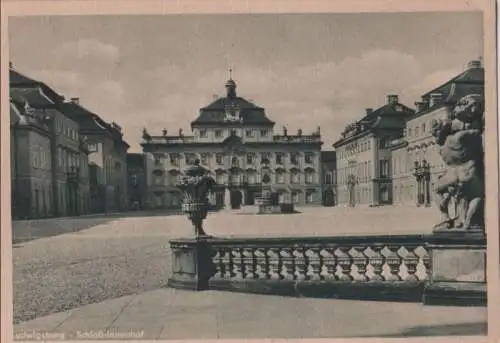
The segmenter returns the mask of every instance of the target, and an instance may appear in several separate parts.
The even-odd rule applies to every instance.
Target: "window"
[[[202,154],[201,155],[201,164],[206,165],[208,165],[209,155],[208,153],[204,153]]]
[[[261,153],[261,163],[263,163],[270,164],[271,162],[271,153],[267,153],[268,152],[264,153]]]
[[[234,167],[239,167],[239,161],[237,157],[233,157],[231,161],[231,165]]]
[[[245,132],[246,137],[253,137],[254,133],[255,132],[251,129],[247,129]]]
[[[277,183],[281,184],[285,183],[285,179],[284,172],[282,171],[278,171],[276,175],[277,179]]]
[[[170,154],[170,164],[174,166],[178,166],[179,164],[179,155],[177,154]]]
[[[192,154],[187,154],[186,153],[185,158],[186,165],[193,165],[195,161],[196,157],[196,155]]]
[[[314,182],[314,173],[311,171],[306,171],[305,176],[305,182],[306,184],[310,184]]]
[[[276,156],[276,164],[283,164],[283,154],[281,153],[277,153]]]
[[[298,192],[292,192],[292,201],[294,204],[298,204],[299,202],[299,196]]]
[[[332,172],[328,172],[326,173],[325,184],[331,185],[333,182]]]
[[[267,137],[268,135],[268,130],[266,129],[261,129],[260,131],[260,135],[263,137]]]
[[[297,153],[292,153],[290,157],[290,160],[292,164],[297,165],[298,163],[298,157],[299,157]]]
[[[217,154],[216,157],[216,162],[218,165],[222,165],[223,163],[223,154]]]
[[[389,176],[389,161],[387,160],[381,160],[379,161],[380,165],[380,177],[384,178]]]
[[[247,175],[247,180],[249,184],[255,184],[256,182],[256,176],[255,172],[249,172]]]
[[[224,182],[224,175],[221,173],[217,173],[216,176],[216,182],[219,184],[223,184]]]
[[[219,129],[215,130],[215,137],[217,138],[221,138],[223,135],[223,131]]]
[[[203,129],[199,131],[199,134],[201,138],[205,138],[208,137],[208,133],[206,129]]]
[[[408,137],[411,138],[412,136],[412,129],[410,128],[408,128],[407,133],[408,133]]]
[[[306,191],[305,200],[306,203],[312,203],[313,201],[313,192],[311,191]]]
[[[425,134],[426,130],[426,125],[424,122],[422,125],[422,134]]]
[[[89,142],[88,147],[89,152],[97,152],[98,150],[98,145],[95,143],[90,143]]]
[[[415,128],[415,137],[418,137],[419,135],[419,128],[417,125]]]
[[[300,176],[298,171],[297,170],[293,170],[291,173],[291,183],[295,183],[293,184],[299,183],[300,179]]]
[[[305,163],[308,164],[312,164],[313,162],[314,154],[310,153],[307,153],[305,156]]]
[[[246,157],[246,163],[250,165],[253,164],[254,160],[254,155],[252,154],[247,154]]]

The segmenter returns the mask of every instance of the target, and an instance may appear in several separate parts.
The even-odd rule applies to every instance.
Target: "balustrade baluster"
[[[351,255],[353,263],[353,264],[357,269],[357,273],[355,277],[354,276],[355,281],[358,281],[363,282],[368,280],[368,277],[366,276],[367,266],[367,258],[364,254],[363,251],[367,248],[365,247],[360,246],[358,247],[353,247],[351,251]]]
[[[370,279],[370,281],[379,282],[384,280],[383,275],[382,277],[384,262],[384,256],[380,253],[384,246],[373,246],[369,248],[371,249],[373,253],[369,256],[369,263],[372,267],[373,274]]]
[[[223,250],[222,263],[224,266],[224,273],[223,275],[224,279],[231,279],[233,275],[233,261],[232,257],[231,248],[224,248]]]
[[[401,279],[400,275],[399,275],[401,263],[401,259],[398,253],[399,247],[386,246],[389,252],[386,256],[386,262],[389,268],[390,273],[387,278],[386,281],[400,281]]]
[[[334,254],[330,248],[324,248],[326,249],[322,249],[320,253],[322,257],[322,260],[326,270],[321,273],[321,276],[322,280],[335,280],[337,279],[336,272],[336,259]]]
[[[431,273],[432,263],[432,259],[428,251],[426,249],[424,256],[423,254],[422,259],[423,265],[425,269],[425,277],[421,278],[423,279],[427,279],[430,277]]]
[[[243,249],[243,263],[245,271],[245,278],[250,279],[254,279],[256,278],[255,267],[255,260],[254,253],[253,249],[249,248],[245,248],[247,249]]]
[[[352,281],[351,270],[352,261],[350,255],[349,256],[348,252],[350,249],[350,247],[338,247],[335,252],[339,266],[341,267],[341,273],[342,273],[339,278],[339,280],[344,281]]]
[[[215,279],[219,279],[223,278],[224,272],[224,263],[222,258],[224,253],[221,249],[216,249],[215,254],[212,259],[214,265],[216,270],[214,275],[213,278]]]
[[[418,277],[416,276],[417,268],[419,261],[419,256],[415,254],[412,248],[406,248],[408,252],[403,258],[403,262],[406,267],[408,274],[404,281],[413,282],[419,281]]]
[[[282,260],[283,266],[281,274],[282,274],[283,278],[288,280],[292,280],[295,278],[293,269],[294,267],[293,253],[293,249],[288,248],[286,249],[282,249],[281,248],[280,253]]]
[[[241,279],[244,278],[244,268],[242,254],[242,249],[240,248],[234,248],[232,249],[233,263],[233,278],[237,279]]]
[[[306,266],[307,268],[304,250],[300,248],[298,248],[293,250],[293,255],[295,258],[295,269],[294,276],[295,274],[295,279],[301,281],[306,279],[306,271],[307,273]]]
[[[323,263],[322,258],[320,254],[320,248],[318,248],[314,247],[307,250],[305,254],[307,258],[306,262],[310,267],[310,269],[307,273],[307,269],[306,272],[307,278],[311,280],[320,280],[321,278],[321,272]]]
[[[273,280],[277,280],[281,279],[280,269],[281,267],[281,260],[278,248],[271,248],[268,250],[269,272],[269,278]]]
[[[256,268],[256,275],[258,279],[268,279],[269,274],[268,272],[269,268],[267,260],[267,254],[265,250],[266,249],[258,248],[255,250]]]

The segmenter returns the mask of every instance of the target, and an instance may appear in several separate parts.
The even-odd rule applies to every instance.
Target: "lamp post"
[[[355,198],[354,187],[357,183],[356,176],[352,174],[349,174],[347,178],[348,193],[349,197],[349,201],[348,203],[349,207],[354,207],[355,205]]]
[[[414,161],[414,175],[416,179],[417,183],[417,207],[423,205],[429,208],[430,204],[430,165],[426,160],[422,160],[422,162]]]

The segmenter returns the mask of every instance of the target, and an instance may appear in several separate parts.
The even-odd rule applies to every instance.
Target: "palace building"
[[[150,208],[179,208],[182,196],[176,185],[186,168],[198,158],[204,167],[208,169],[218,185],[210,200],[214,206],[221,207],[227,202],[226,193],[230,197],[231,206],[252,205],[263,187],[279,193],[281,201],[288,200],[298,204],[322,204],[322,167],[320,150],[322,145],[320,130],[304,135],[300,129],[294,134],[288,133],[285,126],[280,134],[275,133],[275,123],[266,116],[265,109],[237,95],[235,81],[231,78],[225,83],[226,95],[217,99],[208,105],[200,109],[198,117],[191,122],[192,135],[184,135],[181,129],[176,135],[168,135],[167,129],[160,135],[152,136],[144,129],[142,145],[145,156],[147,193],[145,201]]]
[[[392,184],[390,168],[391,151],[387,143],[403,136],[406,120],[414,114],[414,110],[400,103],[397,95],[388,95],[386,103],[382,106],[375,110],[369,108],[360,120],[348,125],[343,132],[341,137],[333,146],[336,152],[337,184],[337,198],[338,204],[345,204],[351,206],[358,204],[363,204],[375,206],[392,203]]]
[[[413,203],[419,206],[428,206],[432,203],[436,179],[445,172],[445,165],[438,151],[432,131],[431,124],[433,120],[445,119],[449,114],[457,101],[467,94],[484,94],[484,70],[481,61],[474,60],[468,63],[467,67],[463,72],[421,96],[421,100],[415,104],[417,108],[416,114],[410,117],[407,122],[404,138],[391,143],[393,173],[392,177],[393,183],[394,203]]]

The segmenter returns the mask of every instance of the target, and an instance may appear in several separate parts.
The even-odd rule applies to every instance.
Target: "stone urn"
[[[209,205],[208,194],[212,189],[215,184],[215,180],[208,175],[208,170],[200,166],[200,161],[197,159],[194,164],[185,171],[185,175],[177,186],[184,194],[184,197],[182,205],[182,211],[192,223],[194,228],[195,238],[207,236],[202,225],[203,221],[207,216]]]

